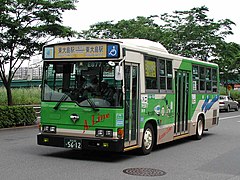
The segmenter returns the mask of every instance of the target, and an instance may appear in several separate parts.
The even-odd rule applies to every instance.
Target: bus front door
[[[188,120],[189,96],[189,72],[185,71],[177,70],[179,71],[175,71],[175,82],[176,80],[175,87],[175,111],[175,123],[174,130],[175,136],[186,134],[188,133]]]
[[[137,144],[138,134],[138,130],[139,122],[138,124],[139,114],[139,68],[138,64],[126,64],[125,67],[125,105],[124,110],[125,108],[124,118],[125,116],[124,125],[124,140],[125,140],[124,144],[125,148],[133,146]]]

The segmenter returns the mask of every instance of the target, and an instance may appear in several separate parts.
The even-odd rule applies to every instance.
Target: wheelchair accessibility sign
[[[108,45],[107,50],[107,57],[109,58],[113,57],[111,58],[119,57],[119,46],[117,45]]]

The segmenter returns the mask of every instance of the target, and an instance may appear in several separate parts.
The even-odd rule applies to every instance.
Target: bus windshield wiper
[[[58,110],[59,107],[61,103],[65,101],[68,97],[68,95],[66,94],[64,94],[56,105],[55,105],[53,109]]]
[[[95,111],[99,111],[99,109],[97,109],[95,104],[92,100],[85,96],[81,98],[81,100],[76,104],[80,104],[79,103],[86,100],[89,104],[91,108]]]
[[[95,104],[91,99],[87,98],[86,100],[87,100],[91,107],[94,111],[99,111],[99,109],[97,109]]]

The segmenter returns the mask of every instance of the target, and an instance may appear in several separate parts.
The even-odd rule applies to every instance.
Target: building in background
[[[32,79],[41,79],[42,77],[43,66],[40,66],[32,68]]]
[[[16,72],[13,79],[16,80],[18,80],[27,79],[28,69],[28,67],[20,67]],[[14,70],[15,72],[15,69]]]
[[[30,80],[35,79],[37,80],[42,78],[42,72],[43,68],[42,65],[37,65],[39,66],[29,67],[20,67],[16,72],[13,79],[16,80]]]
[[[40,80],[42,77],[43,66],[42,62],[41,57],[35,56],[37,57],[35,57],[29,61],[25,61],[27,62],[23,64],[23,66],[18,69],[15,74],[13,79],[16,80]]]

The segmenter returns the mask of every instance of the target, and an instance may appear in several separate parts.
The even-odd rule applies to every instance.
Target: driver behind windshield
[[[99,80],[98,82],[98,77],[95,75],[91,80],[89,84],[88,82],[86,89],[90,89],[92,91],[96,91],[98,88],[99,82],[98,84]]]
[[[114,96],[116,92],[115,93],[115,88],[109,86],[107,82],[104,80],[101,82],[101,88],[100,93],[101,91],[101,96],[112,104],[113,100],[114,97],[115,99],[115,96]]]

